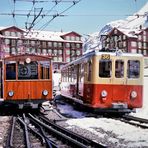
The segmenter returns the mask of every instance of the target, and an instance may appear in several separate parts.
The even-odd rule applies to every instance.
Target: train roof
[[[19,60],[29,58],[33,59],[31,58],[36,57],[43,60],[46,59],[52,60],[51,59],[51,57],[44,56],[42,55],[28,54],[21,54],[19,55],[15,55],[3,58],[2,60],[7,60],[8,61],[15,60]]]
[[[139,53],[124,53],[120,50],[118,50],[114,52],[100,51],[94,51],[96,50],[89,52],[85,54],[81,57],[80,58],[69,63],[62,67],[63,68],[69,65],[76,64],[78,64],[81,60],[91,58],[93,56],[97,56],[105,54],[108,54],[112,56],[117,56],[130,57],[134,57],[132,56],[137,57],[143,57],[143,55]]]

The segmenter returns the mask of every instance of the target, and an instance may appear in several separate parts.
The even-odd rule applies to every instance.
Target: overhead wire
[[[46,23],[39,28],[40,31],[41,29],[41,31],[46,28],[49,24],[50,23],[57,17],[64,16],[63,14],[62,16],[63,13],[67,11],[71,8],[76,4],[80,2],[82,0],[77,1],[70,1],[74,3],[67,8],[61,12],[56,14],[57,15],[53,15],[53,17]]]

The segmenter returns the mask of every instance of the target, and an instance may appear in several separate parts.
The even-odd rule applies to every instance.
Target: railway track
[[[54,148],[58,147],[63,148],[69,147],[67,148],[73,147],[86,148],[90,147],[92,148],[105,147],[105,146],[96,142],[81,136],[66,129],[56,124],[55,122],[51,121],[44,117],[40,115],[38,117],[31,114],[24,114],[21,116],[13,117],[12,122],[11,131],[8,139],[7,146],[8,147],[17,147],[34,148],[38,148],[36,147],[43,148]]]
[[[127,115],[123,115],[122,118],[118,119],[121,121],[132,125],[137,126],[141,128],[148,129],[148,119],[141,118],[133,116]]]

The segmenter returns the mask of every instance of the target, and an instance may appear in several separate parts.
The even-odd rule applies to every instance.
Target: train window
[[[120,60],[116,60],[115,65],[115,76],[116,78],[120,78],[124,77],[124,61]]]
[[[110,60],[100,60],[99,63],[99,77],[107,78],[111,77],[112,69],[112,61]]]
[[[127,74],[128,78],[139,78],[140,74],[140,61],[136,60],[128,60],[128,66],[127,70],[128,76]]]
[[[84,64],[81,64],[79,70],[79,74],[80,78],[79,76],[79,82],[84,82]]]
[[[19,62],[18,65],[18,78],[19,80],[34,79],[38,79],[38,63],[34,61],[29,62],[31,63],[21,62]]]
[[[6,80],[15,80],[16,78],[16,63],[10,63],[6,65]]]
[[[40,78],[43,79],[50,79],[50,63],[46,61],[47,62],[41,62],[40,67],[41,65]]]
[[[87,80],[90,81],[91,81],[91,77],[92,67],[92,62],[90,60],[87,65],[87,69],[88,75]]]

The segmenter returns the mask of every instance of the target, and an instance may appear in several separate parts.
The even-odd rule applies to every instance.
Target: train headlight
[[[14,93],[12,90],[8,92],[8,94],[11,98],[14,94]]]
[[[104,90],[101,92],[101,97],[106,97],[108,93],[106,92],[108,91]]]
[[[43,90],[43,92],[42,92],[44,96],[47,96],[48,95],[48,91],[47,90]]]
[[[132,91],[131,94],[131,98],[133,98],[133,99],[137,97],[137,92],[136,91]]]

